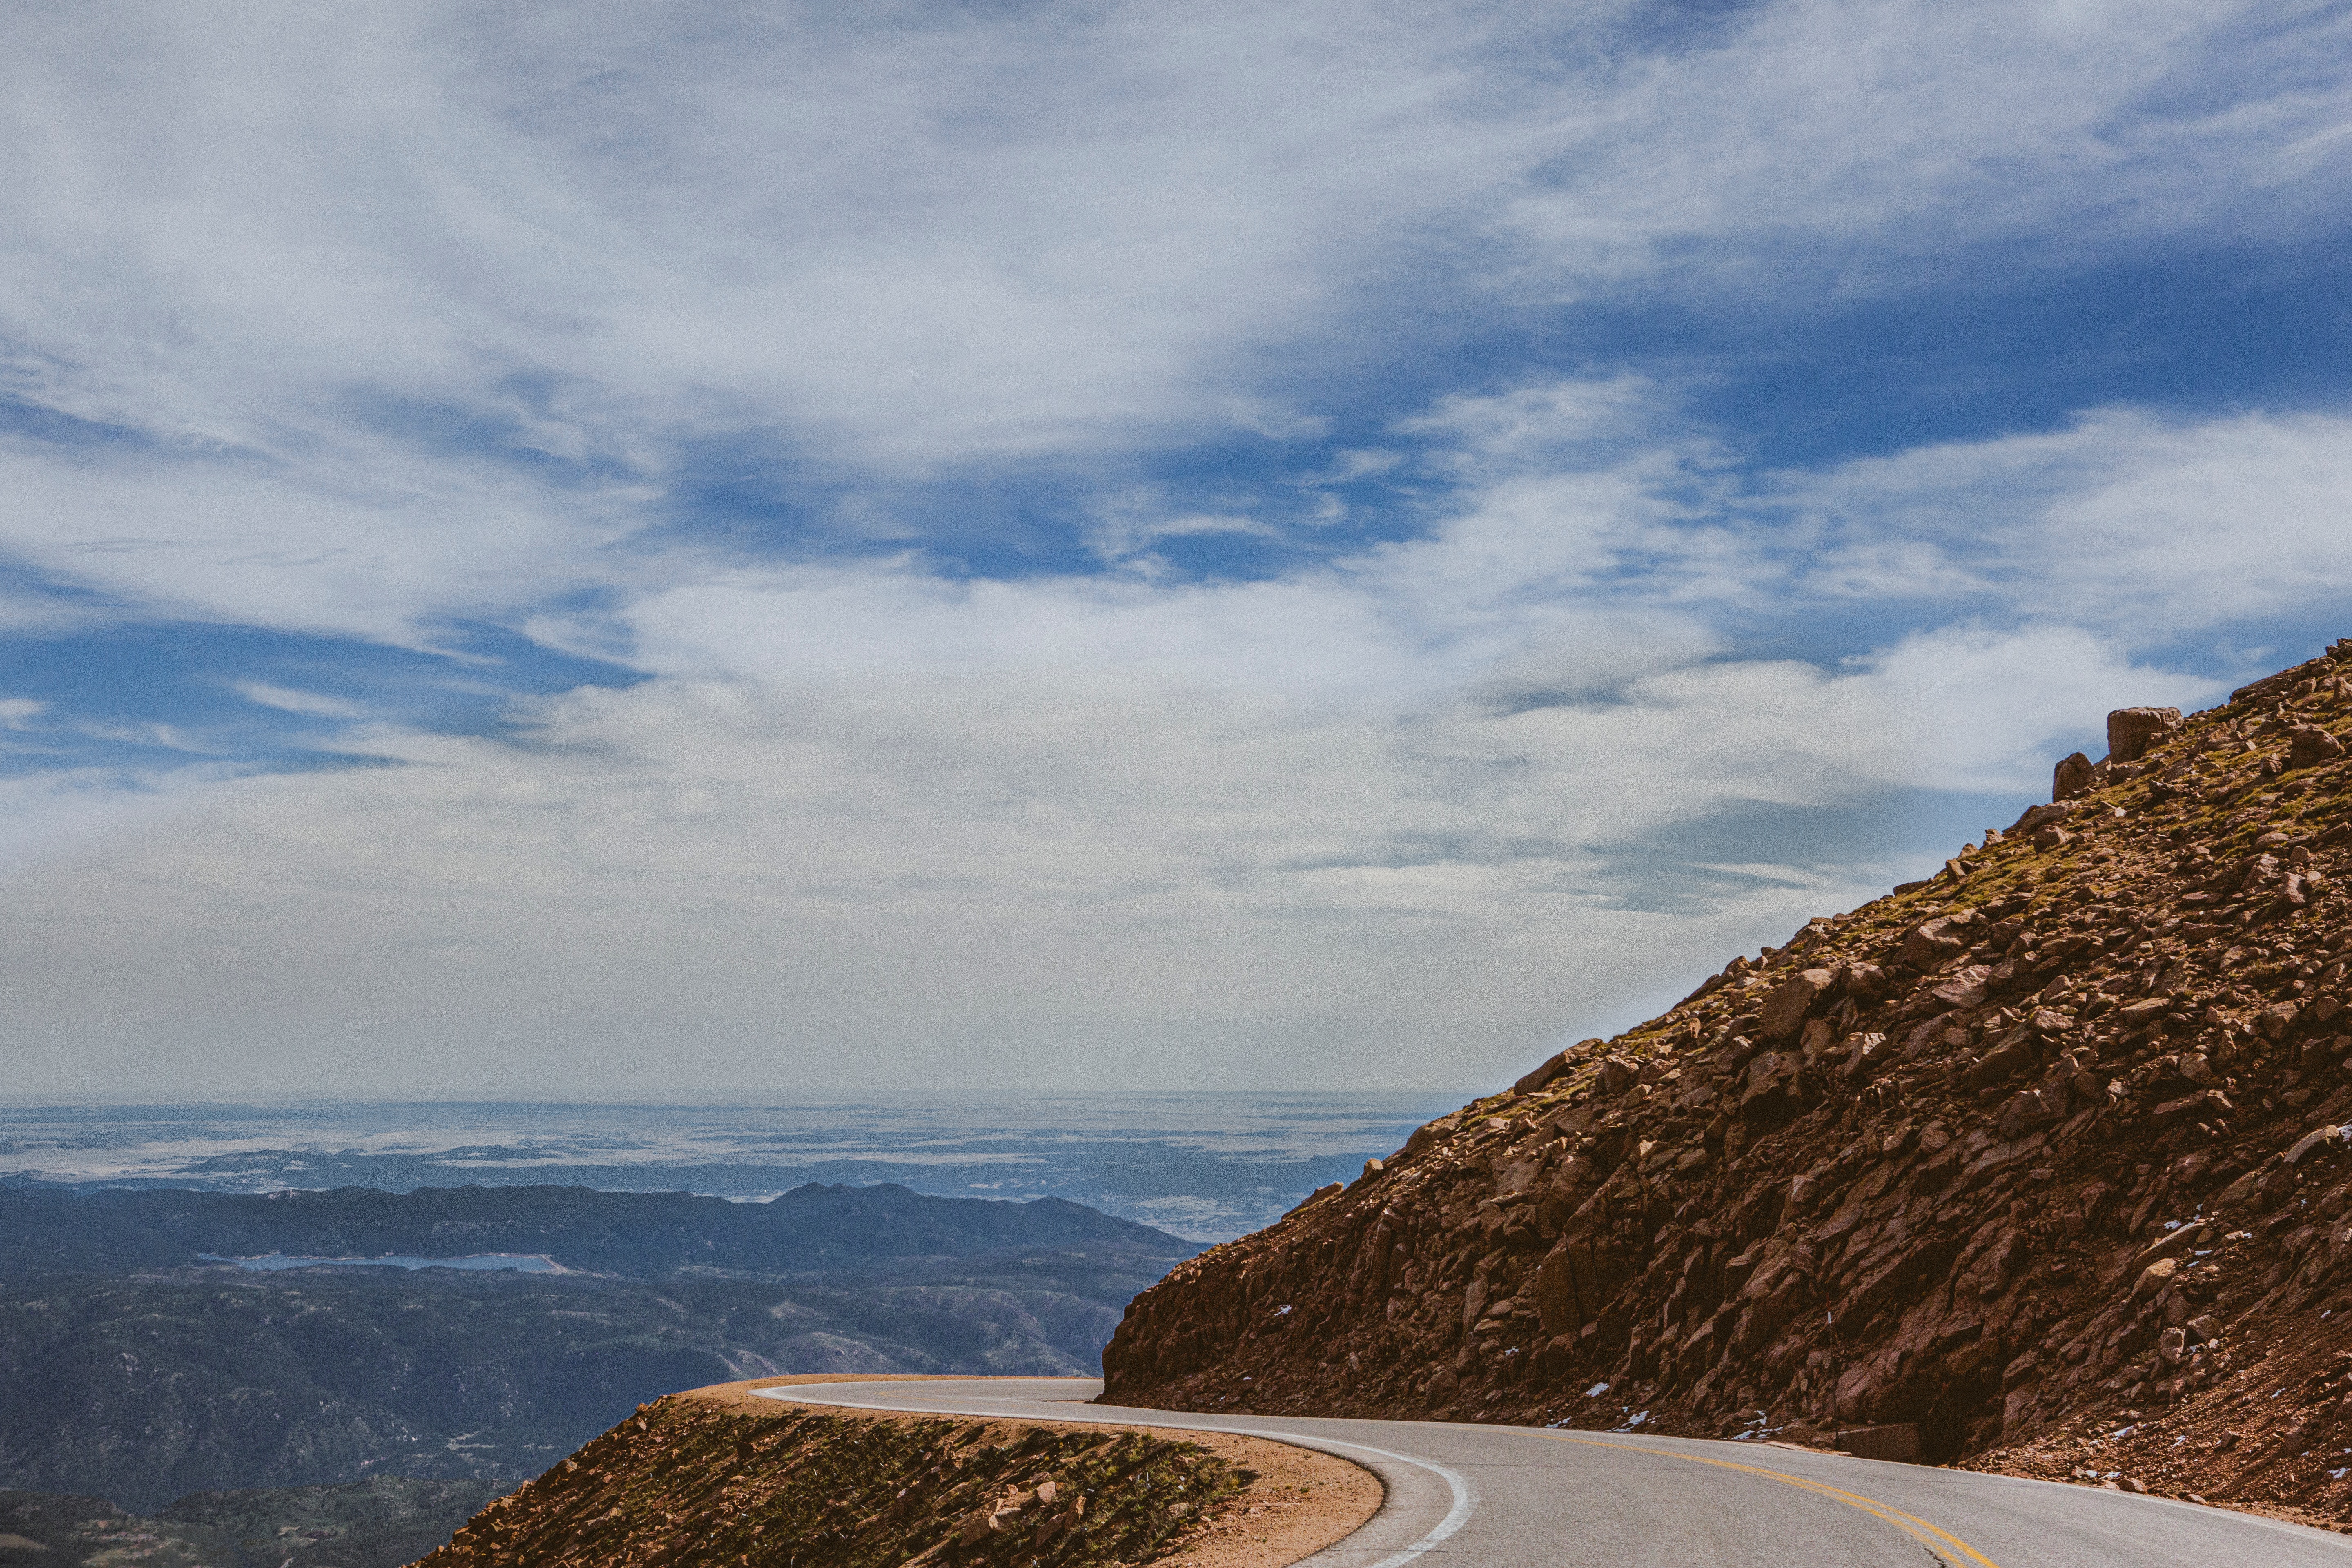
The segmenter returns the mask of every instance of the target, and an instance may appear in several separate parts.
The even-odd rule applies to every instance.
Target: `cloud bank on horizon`
[[[707,1087],[1488,1085],[1555,1043],[1644,1016],[1727,957],[1912,874],[2023,805],[2114,705],[2202,701],[2335,636],[2352,567],[2350,11],[2339,4],[1295,4],[616,7],[31,6],[0,25],[0,907],[7,1076],[21,1089],[647,1090]]]

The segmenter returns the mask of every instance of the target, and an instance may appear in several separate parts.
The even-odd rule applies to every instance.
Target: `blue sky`
[[[2347,6],[1879,4],[561,8],[20,7],[0,54],[0,870],[8,883],[0,1058],[26,1087],[425,1091],[984,1083],[1482,1086],[1563,1039],[1623,1026],[1738,952],[1874,892],[2019,810],[2116,705],[2205,701],[2336,637],[2352,565]]]

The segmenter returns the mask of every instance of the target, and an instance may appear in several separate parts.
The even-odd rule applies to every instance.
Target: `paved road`
[[[1740,1443],[1452,1424],[1188,1414],[1090,1405],[1102,1385],[1092,1380],[978,1378],[791,1386],[764,1392],[781,1400],[861,1408],[1244,1432],[1328,1450],[1368,1466],[1384,1480],[1388,1500],[1359,1532],[1306,1561],[1315,1568],[1396,1568],[1417,1560],[1491,1568],[1880,1568],[1885,1565],[1960,1568],[2352,1568],[2352,1539],[2183,1502],[2091,1489]]]

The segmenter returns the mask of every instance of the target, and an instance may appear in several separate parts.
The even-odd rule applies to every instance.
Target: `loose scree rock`
[[[568,1568],[753,1563],[810,1568],[1053,1563],[1061,1568],[1108,1568],[1162,1558],[1255,1480],[1198,1444],[1150,1433],[999,1422],[900,1418],[783,1405],[742,1396],[730,1385],[668,1396],[647,1406],[472,1520],[417,1568],[492,1568],[502,1563]]]
[[[1274,1226],[1189,1260],[1133,1302],[1104,1355],[1108,1403],[1181,1408],[1472,1419],[1832,1441],[1842,1427],[1914,1426],[1923,1458],[2339,1520],[2352,1505],[2352,1015],[2346,1012],[2352,878],[2352,638],[2200,714],[2128,708],[2109,720],[2109,758],[2060,763],[2052,802],[1959,851],[1937,874],[1729,964],[1672,1010],[1613,1039],[1580,1042],[1498,1094],[1427,1125],[1346,1188],[1326,1187]]]

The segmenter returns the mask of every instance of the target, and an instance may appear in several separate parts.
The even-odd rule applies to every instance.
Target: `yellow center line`
[[[1979,1568],[1998,1568],[1991,1561],[1961,1540],[1931,1522],[1889,1505],[1833,1485],[1758,1466],[1636,1445],[1620,1444],[1544,1430],[1535,1434],[1555,1441],[1652,1456],[1662,1456],[1761,1477],[1843,1503],[1897,1526],[1934,1552],[1939,1542]]]

